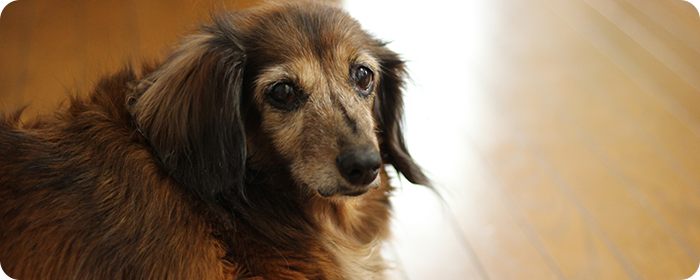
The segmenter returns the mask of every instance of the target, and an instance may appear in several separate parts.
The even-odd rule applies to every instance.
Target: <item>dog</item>
[[[380,244],[389,237],[390,197],[392,190],[386,170],[388,164],[412,183],[430,186],[429,180],[407,151],[401,131],[403,85],[406,78],[405,62],[382,42],[362,30],[359,23],[338,7],[314,2],[272,4],[215,16],[211,24],[201,26],[160,63],[126,69],[102,79],[87,95],[73,95],[59,111],[23,123],[20,111],[3,114],[0,124],[0,262],[8,276],[22,279],[382,279],[386,265],[379,252]]]

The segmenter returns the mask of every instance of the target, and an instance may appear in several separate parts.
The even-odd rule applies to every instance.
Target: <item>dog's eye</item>
[[[369,92],[373,84],[374,79],[373,78],[373,72],[366,67],[361,66],[356,69],[354,75],[355,87],[361,91],[365,94],[369,94]]]
[[[284,106],[292,104],[297,98],[296,91],[294,87],[288,83],[284,82],[280,83],[274,85],[271,89],[269,93],[269,97],[275,102],[279,104]]]

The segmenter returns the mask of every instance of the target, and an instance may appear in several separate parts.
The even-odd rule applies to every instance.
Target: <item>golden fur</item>
[[[223,15],[184,40],[178,49],[162,63],[133,70],[128,69],[104,79],[84,98],[72,98],[66,108],[23,125],[17,113],[0,119],[0,257],[0,262],[9,276],[24,279],[382,279],[385,265],[379,252],[380,243],[388,237],[391,186],[384,165],[390,164],[411,182],[427,185],[428,181],[407,152],[400,129],[404,65],[397,55],[362,30],[358,23],[338,8],[318,3],[273,4]]]

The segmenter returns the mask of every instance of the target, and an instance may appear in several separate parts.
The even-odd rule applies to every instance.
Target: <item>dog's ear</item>
[[[377,91],[377,98],[374,104],[374,114],[382,141],[380,148],[384,162],[392,164],[396,170],[412,183],[430,186],[430,182],[421,169],[414,161],[406,148],[401,127],[401,123],[403,116],[403,102],[402,91],[406,74],[404,61],[400,59],[398,55],[387,48],[384,43],[376,42],[374,49],[375,54],[379,61],[381,67]]]
[[[170,176],[196,196],[216,208],[222,207],[221,202],[236,191],[242,191],[245,171],[246,149],[246,140],[240,108],[243,70],[245,59],[244,51],[236,41],[232,30],[224,30],[221,21],[212,26],[202,27],[200,32],[185,39],[177,51],[173,54],[155,71],[144,79],[136,88],[144,91],[136,95],[136,101],[131,110],[137,125]]]

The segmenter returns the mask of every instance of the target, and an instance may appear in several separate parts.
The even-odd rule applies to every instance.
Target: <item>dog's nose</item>
[[[374,181],[382,164],[381,158],[378,151],[372,146],[361,146],[361,147],[350,149],[343,151],[337,159],[338,168],[343,177],[349,182],[354,185],[367,185]]]

